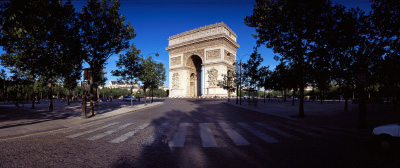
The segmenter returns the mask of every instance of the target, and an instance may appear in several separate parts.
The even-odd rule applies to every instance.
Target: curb
[[[284,117],[271,114],[263,112],[258,110],[245,107],[238,105],[225,102],[223,103],[225,104],[236,107],[257,112],[271,116],[282,119],[293,121],[298,123],[302,123],[301,121],[294,119]],[[369,133],[365,133],[356,131],[334,127],[326,126],[322,126],[319,128],[322,128],[332,130],[334,131],[347,133],[352,134],[364,136],[368,136],[370,135]]]
[[[298,122],[298,120],[284,117],[271,114],[263,112],[258,110],[245,107],[238,105],[233,104],[225,102],[222,103],[232,106],[237,107],[244,109],[253,111],[267,115],[278,118],[289,120],[293,121]]]
[[[164,104],[164,102],[160,102],[156,104],[155,103],[153,104],[147,104],[145,107],[143,104],[144,107],[136,109],[133,109],[129,111],[118,114],[113,115],[109,116],[99,116],[99,118],[95,118],[91,119],[87,118],[90,120],[86,121],[84,121],[88,119],[83,120],[81,124],[85,124],[90,123],[101,120],[109,119],[110,118],[124,115],[130,113],[145,109],[146,109],[160,105]]]
[[[130,113],[150,108],[164,104],[164,102],[156,102],[158,103],[149,104],[145,106],[144,105],[140,108],[136,109],[133,109],[129,111],[118,114],[107,116],[100,116],[97,118],[81,120],[79,116],[75,118],[78,122],[74,125],[65,125],[61,124],[56,126],[55,128],[51,128],[47,129],[45,128],[31,131],[31,132],[22,133],[13,135],[0,136],[0,141],[4,141],[13,139],[26,137],[28,136],[37,135],[45,133],[49,133],[58,131],[66,129],[71,129],[76,127],[80,127],[82,124],[86,124],[115,117],[125,115],[129,113]],[[52,120],[50,121],[46,121],[49,122],[54,121],[56,120]],[[81,121],[79,122],[80,119]]]

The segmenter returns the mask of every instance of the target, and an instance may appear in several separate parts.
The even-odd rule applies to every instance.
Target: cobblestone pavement
[[[16,138],[0,141],[0,167],[398,167],[400,154],[383,155],[377,152],[371,143],[370,137],[361,135],[338,131],[272,116],[224,104],[225,100],[171,99],[166,99],[163,105],[103,120],[88,123],[81,126],[62,130],[56,132],[39,134],[21,138]]]

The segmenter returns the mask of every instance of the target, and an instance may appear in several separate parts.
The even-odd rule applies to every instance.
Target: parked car
[[[395,123],[397,124],[392,124],[380,126],[373,129],[372,133],[372,137],[379,150],[384,151],[388,151],[392,149],[399,144],[400,140],[400,123]]]
[[[133,101],[137,101],[135,100],[137,99],[131,96],[124,96],[123,99],[123,101],[131,101],[131,98]]]

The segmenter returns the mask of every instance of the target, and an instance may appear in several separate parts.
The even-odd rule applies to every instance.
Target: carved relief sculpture
[[[171,64],[172,66],[176,65],[180,65],[181,63],[181,57],[180,56],[178,57],[171,58]]]
[[[206,52],[206,56],[207,60],[221,59],[219,58],[221,58],[220,53],[220,49],[215,49],[217,50],[211,50]]]
[[[209,86],[217,86],[218,82],[217,78],[218,74],[218,70],[217,70],[214,68],[210,70],[208,70],[208,78]]]
[[[232,54],[228,55],[229,52],[226,50],[224,50],[224,59],[231,62],[235,62],[235,58],[234,54],[230,53]]]
[[[175,88],[179,88],[179,74],[178,73],[174,73],[172,77],[172,87]]]

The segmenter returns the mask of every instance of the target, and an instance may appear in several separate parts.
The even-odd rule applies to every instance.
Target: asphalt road
[[[376,151],[373,146],[370,137],[323,129],[313,125],[305,125],[263,114],[238,108],[224,104],[219,100],[175,99],[166,99],[163,105],[104,120],[93,122],[80,127],[7,140],[0,142],[0,167],[267,167],[277,167],[281,168],[294,167],[400,167],[400,153],[383,154]]]

